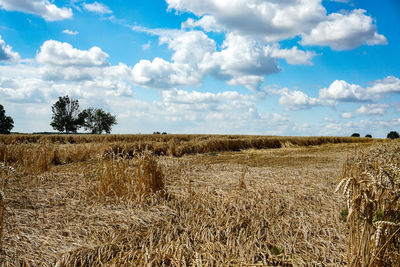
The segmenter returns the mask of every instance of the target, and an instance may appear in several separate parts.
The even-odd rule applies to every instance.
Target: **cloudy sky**
[[[330,135],[347,136],[357,131],[362,135],[371,134],[375,137],[385,137],[390,130],[400,130],[400,2],[396,0],[154,0],[0,0],[0,102],[16,122],[13,131],[24,132],[51,131],[51,106],[59,96],[68,95],[79,100],[82,109],[90,106],[104,109],[116,115],[119,124],[113,128],[113,133],[151,133],[156,130],[172,133],[207,133],[293,135]]]

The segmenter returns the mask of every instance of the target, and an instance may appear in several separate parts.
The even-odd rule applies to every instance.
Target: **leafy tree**
[[[353,137],[360,137],[360,134],[358,133],[354,133],[350,136]]]
[[[387,134],[387,138],[394,139],[400,138],[400,137],[399,133],[395,131],[391,131],[391,132]]]
[[[0,104],[0,134],[10,134],[11,129],[14,127],[14,123],[13,119],[9,116],[7,116],[5,115],[5,111],[3,105]]]
[[[364,137],[368,138],[372,138],[372,135],[368,134]]]
[[[56,130],[67,133],[76,133],[79,128],[81,127],[82,123],[80,116],[79,104],[78,100],[71,98],[67,95],[66,96],[60,97],[56,103],[52,107],[52,121],[50,125]]]
[[[112,126],[117,124],[116,119],[117,118],[109,113],[107,113],[101,109],[92,108],[88,108],[83,111],[79,115],[79,119],[86,130],[88,130],[93,134],[101,134],[104,130],[108,135],[111,131]]]

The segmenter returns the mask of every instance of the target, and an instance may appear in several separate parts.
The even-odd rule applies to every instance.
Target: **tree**
[[[396,139],[400,137],[399,133],[395,131],[391,131],[391,132],[387,134],[387,138],[394,139]]]
[[[353,137],[360,137],[360,134],[358,133],[354,133],[350,136]]]
[[[56,130],[67,133],[76,133],[79,128],[81,127],[82,123],[81,119],[79,115],[80,111],[79,110],[79,104],[78,100],[71,98],[67,95],[62,97],[59,97],[58,101],[52,106],[52,113],[53,111],[51,126]]]
[[[11,129],[14,127],[14,123],[13,119],[9,116],[7,116],[5,115],[5,111],[3,105],[0,104],[0,134],[10,134]]]
[[[372,138],[372,135],[368,134],[364,137],[368,138]]]
[[[112,126],[117,124],[116,119],[117,118],[109,113],[107,113],[101,109],[92,108],[88,108],[83,111],[79,115],[79,120],[83,122],[82,125],[84,126],[85,130],[89,130],[92,134],[101,134],[104,130],[108,135],[111,131]]]

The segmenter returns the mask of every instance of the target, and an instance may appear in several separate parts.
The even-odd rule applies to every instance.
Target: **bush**
[[[364,137],[368,138],[372,138],[372,135],[368,134]]]
[[[391,132],[387,134],[387,138],[394,139],[396,139],[400,137],[399,133],[395,131],[391,131]]]
[[[353,137],[360,137],[360,134],[358,133],[354,133],[350,136]]]

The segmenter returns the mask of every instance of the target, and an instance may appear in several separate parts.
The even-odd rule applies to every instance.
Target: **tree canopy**
[[[68,95],[61,97],[60,96],[58,100],[52,107],[52,121],[50,125],[56,130],[67,133],[76,133],[79,128],[80,128],[82,123],[79,116],[80,111],[79,108],[79,104],[78,100],[70,98]]]
[[[387,134],[387,138],[394,139],[400,138],[400,137],[399,133],[395,131],[392,131]]]
[[[99,108],[93,108],[91,107],[80,112],[79,108],[79,104],[78,100],[70,98],[67,94],[66,96],[60,97],[56,103],[52,106],[52,110],[53,114],[52,119],[51,126],[55,129],[61,132],[70,133],[76,133],[79,128],[84,127],[85,130],[90,132],[94,134],[100,134],[104,132],[110,134],[112,126],[117,124],[116,117],[105,111]]]
[[[93,108],[88,108],[83,111],[80,115],[81,120],[83,121],[83,125],[85,129],[89,131],[93,134],[101,134],[104,130],[108,135],[111,131],[112,126],[117,124],[115,116],[111,115],[111,114],[106,112],[101,109]]]
[[[10,116],[6,116],[5,111],[3,105],[0,104],[0,134],[9,134],[11,130],[14,126],[14,122],[12,118]]]

